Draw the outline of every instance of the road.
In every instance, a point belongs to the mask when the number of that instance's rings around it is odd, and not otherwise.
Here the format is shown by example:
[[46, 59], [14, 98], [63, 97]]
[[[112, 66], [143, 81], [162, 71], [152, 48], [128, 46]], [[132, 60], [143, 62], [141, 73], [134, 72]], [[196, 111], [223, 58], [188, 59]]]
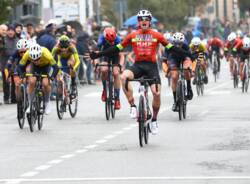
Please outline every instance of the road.
[[167, 87], [167, 79], [162, 79], [163, 86], [162, 93], [162, 104], [159, 116], [159, 134], [155, 136], [150, 135], [149, 145], [140, 149], [138, 141], [138, 131], [136, 121], [129, 119], [129, 107], [122, 92], [122, 109], [117, 113], [115, 120], [105, 121], [104, 106], [100, 99], [101, 91], [101, 85], [85, 86], [80, 89], [80, 101], [77, 117], [73, 119], [68, 115], [62, 120], [57, 119], [55, 102], [52, 102], [53, 110], [51, 114], [45, 117], [43, 130], [30, 133], [27, 124], [23, 130], [19, 130], [16, 118], [16, 105], [0, 105], [0, 183], [9, 184], [22, 183], [46, 184], [51, 183], [76, 184], [80, 183], [109, 184], [124, 183], [151, 184], [192, 184], [250, 184], [250, 94], [242, 94], [241, 89], [234, 89], [228, 73], [228, 66], [224, 64], [220, 78], [217, 83], [210, 81], [206, 87], [204, 96], [200, 97], [195, 96], [193, 100], [188, 103], [188, 118], [183, 121], [178, 121], [178, 114], [171, 111], [171, 107], [173, 102], [171, 90]]

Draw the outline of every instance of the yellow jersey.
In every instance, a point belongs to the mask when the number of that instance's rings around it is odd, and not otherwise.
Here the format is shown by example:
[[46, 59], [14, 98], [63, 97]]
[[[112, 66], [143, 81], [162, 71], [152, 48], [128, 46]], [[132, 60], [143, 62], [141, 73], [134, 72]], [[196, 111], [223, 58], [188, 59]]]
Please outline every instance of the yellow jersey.
[[72, 45], [70, 45], [66, 52], [63, 52], [58, 45], [54, 47], [52, 51], [52, 55], [54, 58], [56, 54], [58, 57], [58, 66], [62, 66], [60, 58], [61, 60], [61, 58], [66, 59], [68, 59], [73, 55], [75, 62], [73, 69], [76, 70], [76, 68], [80, 65], [80, 61], [78, 53], [76, 48]]
[[[51, 66], [56, 65], [56, 62], [52, 55], [48, 49], [44, 47], [42, 47], [42, 52], [41, 59], [40, 57], [38, 64], [37, 62], [36, 66], [41, 67], [42, 67], [46, 66], [51, 65]], [[27, 50], [23, 56], [20, 62], [21, 67], [22, 66], [25, 66], [28, 61], [32, 62], [32, 60], [29, 55], [29, 50]]]
[[198, 48], [194, 48], [196, 47], [192, 44], [189, 45], [191, 52], [191, 53], [198, 52], [205, 52], [203, 53], [207, 52], [206, 46], [202, 43], [201, 43]]

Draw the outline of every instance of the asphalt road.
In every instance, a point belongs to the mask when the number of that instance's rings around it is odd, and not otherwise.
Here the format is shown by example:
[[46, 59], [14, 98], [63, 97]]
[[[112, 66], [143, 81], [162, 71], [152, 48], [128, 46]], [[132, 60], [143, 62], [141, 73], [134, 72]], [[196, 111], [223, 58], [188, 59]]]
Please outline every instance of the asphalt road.
[[115, 120], [105, 121], [104, 106], [100, 99], [101, 89], [100, 85], [80, 87], [80, 102], [77, 116], [73, 120], [68, 113], [62, 121], [57, 118], [55, 102], [52, 102], [53, 110], [51, 114], [45, 117], [43, 131], [30, 132], [26, 122], [24, 130], [19, 130], [16, 118], [16, 105], [0, 105], [0, 183], [26, 183], [43, 184], [51, 183], [76, 184], [80, 183], [111, 184], [121, 183], [156, 184], [225, 184], [250, 184], [250, 94], [242, 94], [241, 89], [233, 89], [233, 83], [228, 73], [228, 66], [224, 64], [222, 73], [218, 82], [209, 81], [209, 83], [205, 88], [205, 95], [199, 97], [195, 96], [193, 100], [188, 103], [188, 118], [183, 121], [178, 121], [178, 114], [171, 111], [172, 102], [172, 91], [167, 86], [167, 80], [163, 78], [162, 103], [158, 121], [159, 127], [159, 134], [155, 136], [150, 135], [149, 144], [142, 148], [139, 148], [137, 123], [129, 118], [129, 107], [122, 92], [122, 109], [117, 113]]

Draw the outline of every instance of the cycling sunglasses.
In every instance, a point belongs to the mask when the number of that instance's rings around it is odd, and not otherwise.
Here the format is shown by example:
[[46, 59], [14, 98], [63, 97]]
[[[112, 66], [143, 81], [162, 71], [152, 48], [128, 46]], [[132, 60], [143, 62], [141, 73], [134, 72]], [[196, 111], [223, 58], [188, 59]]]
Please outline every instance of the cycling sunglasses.
[[27, 51], [19, 51], [19, 54], [23, 54]]
[[144, 17], [138, 17], [138, 21], [151, 21], [151, 18], [146, 16]]

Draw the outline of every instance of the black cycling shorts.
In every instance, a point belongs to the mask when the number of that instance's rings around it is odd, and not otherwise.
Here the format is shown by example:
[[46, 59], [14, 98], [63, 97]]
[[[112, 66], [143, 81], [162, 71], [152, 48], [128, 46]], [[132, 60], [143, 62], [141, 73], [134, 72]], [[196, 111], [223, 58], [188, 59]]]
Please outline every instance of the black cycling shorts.
[[[131, 66], [127, 69], [134, 73], [134, 78], [137, 79], [143, 76], [146, 78], [151, 79], [157, 78], [157, 84], [161, 84], [161, 80], [160, 77], [157, 63], [155, 63], [147, 61], [139, 61], [137, 62], [136, 62]], [[154, 82], [152, 81], [150, 81], [149, 84], [150, 85], [154, 84]]]
[[110, 57], [103, 56], [101, 60], [103, 62], [108, 62], [112, 61], [112, 64], [119, 64], [119, 55], [115, 55]]
[[33, 65], [35, 64], [32, 64], [31, 69], [31, 73], [34, 74], [49, 75], [51, 71], [51, 66], [50, 65], [42, 66], [44, 67]]

